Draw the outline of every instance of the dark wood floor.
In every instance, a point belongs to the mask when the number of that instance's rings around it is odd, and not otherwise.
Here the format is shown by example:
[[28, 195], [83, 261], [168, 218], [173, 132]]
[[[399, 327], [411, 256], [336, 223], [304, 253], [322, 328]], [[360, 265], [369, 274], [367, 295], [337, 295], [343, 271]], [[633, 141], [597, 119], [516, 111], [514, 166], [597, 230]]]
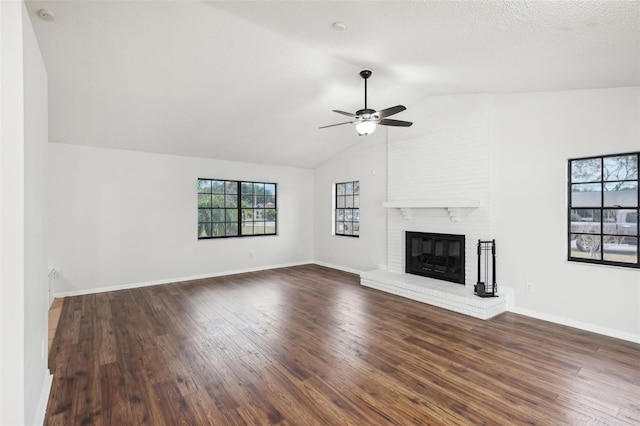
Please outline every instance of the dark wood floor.
[[640, 345], [508, 313], [486, 322], [359, 286], [358, 276], [311, 265], [70, 298], [65, 299], [49, 362], [54, 378], [45, 424], [163, 425], [230, 424], [330, 425], [427, 424], [538, 424], [543, 425], [640, 424]]

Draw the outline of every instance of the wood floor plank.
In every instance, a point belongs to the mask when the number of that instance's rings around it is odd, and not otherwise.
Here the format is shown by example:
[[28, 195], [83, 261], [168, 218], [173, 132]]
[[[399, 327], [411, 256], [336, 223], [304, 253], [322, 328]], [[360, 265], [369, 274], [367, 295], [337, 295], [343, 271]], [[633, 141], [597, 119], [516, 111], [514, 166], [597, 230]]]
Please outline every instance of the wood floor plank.
[[360, 286], [356, 275], [314, 265], [307, 265], [68, 298], [63, 299], [58, 326], [52, 342], [49, 363], [53, 378], [45, 425], [414, 425], [522, 425], [640, 425], [640, 345], [510, 313], [483, 321]]

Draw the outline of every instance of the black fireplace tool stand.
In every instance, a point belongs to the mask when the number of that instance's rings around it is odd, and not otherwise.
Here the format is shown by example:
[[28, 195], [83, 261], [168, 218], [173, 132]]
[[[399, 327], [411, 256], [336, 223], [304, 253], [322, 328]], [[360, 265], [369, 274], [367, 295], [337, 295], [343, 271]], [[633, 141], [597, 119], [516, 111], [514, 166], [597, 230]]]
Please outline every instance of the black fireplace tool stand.
[[494, 240], [486, 241], [478, 240], [477, 250], [478, 272], [478, 279], [476, 284], [474, 287], [474, 294], [480, 297], [498, 297], [497, 292], [497, 287], [495, 271], [496, 269], [496, 251], [495, 238]]

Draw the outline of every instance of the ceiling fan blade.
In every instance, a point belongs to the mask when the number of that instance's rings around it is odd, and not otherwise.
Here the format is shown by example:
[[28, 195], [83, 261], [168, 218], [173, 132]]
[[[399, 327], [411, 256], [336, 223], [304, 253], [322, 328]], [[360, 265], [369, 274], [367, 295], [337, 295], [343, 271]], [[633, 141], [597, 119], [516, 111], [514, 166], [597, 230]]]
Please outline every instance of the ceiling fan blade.
[[356, 117], [356, 114], [351, 113], [343, 111], [337, 110], [331, 110], [334, 112], [351, 117]]
[[398, 120], [390, 119], [383, 119], [378, 122], [378, 124], [382, 125], [391, 126], [406, 127], [410, 127], [413, 123], [411, 122]]
[[329, 125], [319, 127], [319, 129], [321, 129], [331, 127], [337, 126], [341, 125], [354, 123], [354, 121], [349, 121], [351, 122], [346, 122], [340, 123]]
[[393, 107], [392, 107], [381, 110], [376, 112], [376, 116], [377, 115], [381, 118], [388, 117], [403, 111], [407, 108], [402, 105], [398, 105]]

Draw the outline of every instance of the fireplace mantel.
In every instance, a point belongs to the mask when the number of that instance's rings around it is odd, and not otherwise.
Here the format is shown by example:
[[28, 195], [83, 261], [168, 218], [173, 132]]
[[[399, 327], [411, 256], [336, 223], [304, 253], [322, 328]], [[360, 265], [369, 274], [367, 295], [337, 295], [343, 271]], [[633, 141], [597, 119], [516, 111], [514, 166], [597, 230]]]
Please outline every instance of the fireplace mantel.
[[460, 220], [460, 213], [465, 209], [469, 209], [478, 208], [480, 205], [480, 201], [476, 199], [432, 199], [430, 200], [409, 200], [387, 201], [382, 204], [383, 207], [388, 208], [395, 208], [399, 209], [404, 219], [407, 220], [411, 219], [412, 209], [446, 209], [450, 215], [450, 220], [456, 222]]

